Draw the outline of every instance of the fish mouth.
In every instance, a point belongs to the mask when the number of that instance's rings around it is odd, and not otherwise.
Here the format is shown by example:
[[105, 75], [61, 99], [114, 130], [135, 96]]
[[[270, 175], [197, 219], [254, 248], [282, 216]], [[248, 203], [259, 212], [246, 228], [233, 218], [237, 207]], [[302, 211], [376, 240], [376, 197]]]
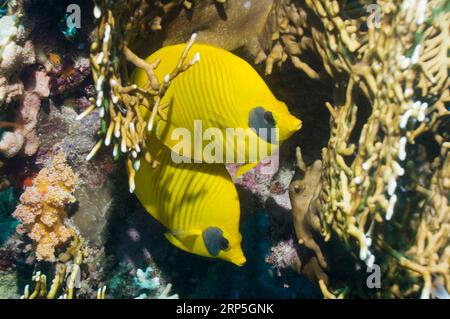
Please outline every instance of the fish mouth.
[[244, 266], [245, 262], [246, 264], [246, 260], [245, 256], [242, 255], [242, 256], [234, 260], [232, 260], [232, 263], [240, 267]]
[[297, 124], [293, 126], [292, 134], [298, 131], [302, 128], [302, 124], [303, 124], [301, 120], [297, 118], [293, 117], [295, 118], [295, 122], [298, 122], [294, 124]]

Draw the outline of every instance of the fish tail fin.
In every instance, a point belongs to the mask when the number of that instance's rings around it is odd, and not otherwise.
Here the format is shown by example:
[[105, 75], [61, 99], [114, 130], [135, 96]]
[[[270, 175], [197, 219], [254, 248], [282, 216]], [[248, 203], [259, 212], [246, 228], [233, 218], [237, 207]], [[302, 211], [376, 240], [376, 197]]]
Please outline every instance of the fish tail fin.
[[244, 266], [244, 265], [246, 262], [246, 258], [243, 254], [242, 252], [242, 255], [237, 258], [233, 259], [232, 262], [233, 263], [238, 266], [240, 267]]

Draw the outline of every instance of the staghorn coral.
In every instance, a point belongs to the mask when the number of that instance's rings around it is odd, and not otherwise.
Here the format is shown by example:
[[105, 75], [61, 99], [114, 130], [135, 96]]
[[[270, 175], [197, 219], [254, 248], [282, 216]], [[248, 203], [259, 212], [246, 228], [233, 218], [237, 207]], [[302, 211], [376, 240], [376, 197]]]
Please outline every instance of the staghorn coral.
[[202, 43], [206, 43], [232, 51], [238, 49], [243, 48], [251, 54], [255, 56], [263, 50], [262, 47], [265, 40], [264, 29], [268, 15], [272, 6], [273, 0], [229, 0], [222, 7], [218, 7], [215, 0], [206, 0], [201, 1], [196, 1], [193, 9], [182, 11], [171, 20], [165, 28], [164, 46], [174, 44], [181, 43], [187, 41], [192, 33], [198, 32], [198, 42]]
[[75, 230], [69, 226], [65, 224], [66, 218], [65, 207], [69, 204], [75, 202], [75, 198], [73, 194], [77, 185], [77, 178], [67, 164], [63, 153], [58, 153], [53, 159], [50, 165], [40, 171], [33, 181], [33, 185], [26, 188], [20, 199], [21, 202], [16, 209], [14, 215], [21, 223], [18, 230], [27, 232], [29, 237], [33, 240], [36, 246], [36, 256], [38, 260], [52, 261], [56, 261], [56, 250], [76, 236]]
[[[188, 53], [195, 40], [195, 34], [191, 37], [175, 69], [163, 79], [158, 79], [154, 73], [154, 69], [158, 67], [159, 61], [149, 63], [138, 57], [128, 46], [135, 41], [140, 32], [145, 32], [142, 28], [153, 16], [148, 12], [151, 8], [146, 1], [117, 2], [112, 4], [104, 0], [96, 1], [94, 13], [97, 23], [97, 27], [91, 47], [91, 63], [97, 96], [90, 107], [78, 116], [79, 121], [97, 108], [101, 118], [100, 140], [88, 155], [87, 160], [91, 159], [98, 151], [104, 142], [105, 146], [113, 145], [113, 155], [117, 160], [122, 152], [127, 154], [127, 168], [129, 172], [129, 186], [130, 192], [134, 192], [134, 172], [139, 169], [141, 158], [157, 167], [158, 163], [152, 160], [152, 155], [146, 150], [146, 133], [152, 131], [155, 118], [159, 115], [164, 121], [165, 117], [162, 111], [169, 105], [162, 105], [161, 101], [172, 80], [198, 62], [200, 56], [196, 55], [192, 61], [185, 61]], [[146, 71], [149, 79], [148, 87], [143, 89], [131, 84], [128, 74], [127, 62]], [[149, 118], [142, 118], [138, 108], [141, 105], [152, 110]], [[169, 7], [161, 6], [164, 13], [184, 1], [173, 1], [167, 4]]]
[[[387, 1], [377, 1], [382, 19], [378, 28], [374, 23], [374, 15], [367, 15], [366, 1], [308, 1], [279, 1], [273, 12], [282, 16], [278, 27], [281, 31], [301, 26], [312, 43], [305, 48], [322, 59], [324, 69], [334, 81], [333, 102], [325, 104], [331, 115], [331, 135], [328, 146], [322, 153], [323, 170], [319, 195], [307, 214], [318, 215], [321, 221], [320, 232], [327, 242], [332, 237], [338, 237], [354, 256], [356, 265], [360, 260], [370, 267], [375, 263], [381, 263], [383, 274], [383, 289], [377, 292], [381, 297], [429, 297], [435, 281], [450, 291], [449, 243], [449, 190], [448, 111], [445, 106], [448, 101], [448, 87], [449, 9], [445, 1], [404, 1], [400, 4]], [[289, 52], [287, 41], [276, 41], [271, 53], [279, 63], [290, 57], [300, 57], [303, 51]], [[369, 104], [370, 114], [360, 131], [356, 123], [361, 120], [357, 112]], [[288, 11], [307, 18], [307, 24], [288, 16]], [[301, 69], [313, 79], [319, 78], [302, 64]], [[292, 39], [300, 48], [302, 40], [298, 32]], [[270, 71], [273, 60], [268, 59], [267, 64]], [[436, 152], [431, 141], [441, 150]]]
[[[34, 283], [33, 291], [30, 290], [30, 285], [25, 286], [21, 299], [73, 299], [77, 296], [75, 291], [79, 291], [82, 286], [82, 271], [81, 267], [86, 258], [90, 258], [90, 253], [85, 241], [81, 238], [77, 237], [72, 242], [69, 248], [66, 252], [66, 256], [61, 257], [59, 262], [54, 267], [54, 276], [49, 287], [47, 287], [47, 276], [40, 271], [36, 271], [32, 278], [32, 282]], [[96, 291], [96, 299], [105, 299], [106, 291], [106, 286], [103, 286]]]
[[265, 70], [266, 74], [271, 74], [275, 65], [279, 67], [289, 59], [294, 67], [305, 72], [311, 79], [318, 79], [324, 76], [322, 70], [317, 70], [304, 61], [304, 56], [311, 52], [317, 53], [311, 33], [314, 27], [306, 9], [302, 6], [298, 5], [299, 1], [285, 0], [277, 0], [273, 3], [271, 11], [266, 22], [264, 35], [261, 41], [261, 49], [256, 55], [255, 64], [265, 62]]
[[[162, 25], [163, 20], [171, 11], [175, 11], [173, 10], [181, 7], [188, 11], [191, 11], [196, 3], [195, 4], [195, 0], [175, 0], [165, 1], [157, 0], [149, 10], [150, 14], [150, 25], [152, 30], [155, 31], [161, 30], [163, 28]], [[227, 3], [227, 0], [213, 0], [214, 3], [219, 4], [223, 4]]]

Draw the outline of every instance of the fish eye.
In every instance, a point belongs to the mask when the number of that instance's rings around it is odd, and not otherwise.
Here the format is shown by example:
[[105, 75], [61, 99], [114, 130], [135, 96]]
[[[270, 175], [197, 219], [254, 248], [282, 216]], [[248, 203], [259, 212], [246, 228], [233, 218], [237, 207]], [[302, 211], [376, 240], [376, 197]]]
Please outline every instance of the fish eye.
[[257, 135], [261, 138], [270, 143], [274, 143], [272, 133], [273, 129], [276, 128], [276, 122], [272, 112], [266, 110], [261, 106], [257, 106], [250, 111], [249, 118], [249, 127], [254, 129]]
[[229, 241], [224, 237], [223, 232], [220, 228], [216, 227], [209, 227], [203, 231], [202, 235], [205, 246], [209, 254], [213, 256], [217, 256], [221, 250], [223, 251], [229, 249]]
[[276, 123], [274, 118], [272, 112], [266, 111], [264, 114], [264, 120], [266, 123], [267, 124], [272, 127], [275, 127]]
[[229, 249], [229, 241], [224, 237], [222, 237], [219, 245], [221, 250], [225, 250], [224, 251]]

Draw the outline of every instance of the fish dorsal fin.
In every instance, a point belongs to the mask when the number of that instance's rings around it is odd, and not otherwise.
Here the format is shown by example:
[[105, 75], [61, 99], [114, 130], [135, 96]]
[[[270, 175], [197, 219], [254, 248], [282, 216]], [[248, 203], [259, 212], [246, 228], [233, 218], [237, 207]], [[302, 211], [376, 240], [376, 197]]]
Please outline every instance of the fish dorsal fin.
[[241, 165], [236, 172], [234, 176], [236, 178], [237, 178], [245, 174], [249, 171], [253, 169], [253, 168], [257, 166], [258, 162], [254, 163], [249, 163]]

